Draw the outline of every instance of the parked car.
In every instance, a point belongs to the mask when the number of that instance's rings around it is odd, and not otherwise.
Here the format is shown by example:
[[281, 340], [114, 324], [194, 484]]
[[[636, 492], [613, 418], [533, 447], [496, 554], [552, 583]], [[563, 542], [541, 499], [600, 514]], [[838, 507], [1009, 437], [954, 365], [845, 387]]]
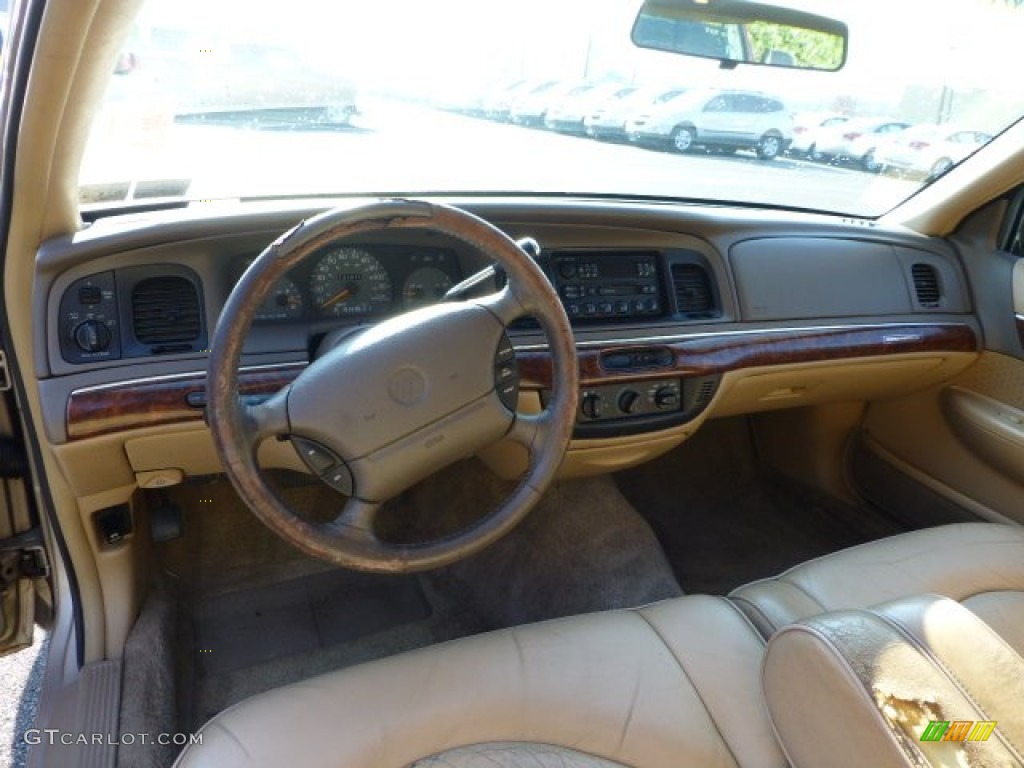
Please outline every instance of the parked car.
[[882, 117], [861, 117], [851, 119], [843, 123], [821, 129], [815, 143], [815, 157], [821, 161], [838, 165], [853, 164], [869, 172], [878, 172], [880, 166], [875, 156], [875, 152], [879, 144], [888, 138], [907, 129], [911, 124], [905, 121]]
[[620, 83], [607, 83], [568, 95], [560, 102], [549, 109], [545, 118], [545, 127], [560, 132], [582, 135], [586, 133], [585, 120], [598, 105], [614, 103], [636, 92], [636, 87], [624, 86]]
[[484, 116], [495, 121], [504, 122], [509, 120], [512, 103], [520, 95], [542, 84], [528, 80], [518, 80], [508, 85], [497, 89], [492, 94], [484, 99], [482, 107]]
[[551, 82], [522, 96], [515, 101], [511, 108], [511, 121], [516, 124], [527, 126], [543, 126], [548, 113], [558, 104], [566, 99], [578, 98], [592, 90], [595, 86], [588, 84], [582, 84], [559, 82]]
[[681, 95], [687, 89], [681, 88], [647, 88], [638, 89], [624, 97], [616, 97], [596, 106], [583, 122], [587, 135], [597, 139], [625, 141], [627, 137], [626, 123], [633, 116], [646, 114], [657, 105]]
[[807, 112], [794, 115], [793, 140], [789, 149], [790, 153], [809, 157], [814, 160], [821, 160], [821, 154], [817, 147], [819, 135], [823, 129], [840, 125], [845, 123], [849, 120], [849, 116], [834, 112]]
[[942, 175], [993, 138], [990, 134], [976, 130], [948, 125], [925, 124], [911, 127], [879, 145], [875, 153], [875, 159], [885, 173], [934, 179]]
[[692, 152], [697, 147], [726, 152], [741, 149], [753, 149], [761, 160], [772, 160], [787, 149], [792, 139], [792, 119], [782, 101], [759, 92], [732, 90], [724, 91], [701, 89], [690, 91], [656, 106], [650, 112], [627, 122], [629, 139], [637, 143], [667, 148], [680, 153]]

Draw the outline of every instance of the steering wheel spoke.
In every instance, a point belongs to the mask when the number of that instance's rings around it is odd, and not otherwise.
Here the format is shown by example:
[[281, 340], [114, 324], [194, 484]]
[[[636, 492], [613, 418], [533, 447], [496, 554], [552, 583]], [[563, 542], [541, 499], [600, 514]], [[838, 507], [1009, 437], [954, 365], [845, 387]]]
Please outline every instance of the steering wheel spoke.
[[366, 501], [355, 497], [351, 497], [336, 518], [330, 523], [330, 527], [340, 535], [349, 536], [359, 539], [376, 541], [374, 530], [375, 519], [382, 505], [377, 502]]
[[478, 303], [486, 308], [495, 315], [502, 324], [507, 327], [515, 320], [527, 314], [529, 310], [523, 305], [516, 293], [511, 282], [499, 290], [485, 296], [478, 300]]
[[517, 413], [515, 422], [507, 434], [508, 438], [532, 452], [536, 445], [545, 443], [548, 439], [552, 423], [552, 416], [550, 411], [546, 410], [536, 414], [523, 414]]
[[244, 422], [247, 429], [247, 436], [251, 444], [256, 445], [265, 439], [288, 433], [289, 429], [289, 422], [287, 408], [287, 401], [288, 387], [265, 401], [256, 405], [243, 404]]

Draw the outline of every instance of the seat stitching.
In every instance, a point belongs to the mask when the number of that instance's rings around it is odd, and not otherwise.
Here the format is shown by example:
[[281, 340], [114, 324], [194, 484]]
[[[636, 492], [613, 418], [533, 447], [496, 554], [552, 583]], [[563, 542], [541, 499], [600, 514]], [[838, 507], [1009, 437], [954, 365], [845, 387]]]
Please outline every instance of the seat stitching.
[[[773, 633], [780, 628], [761, 609], [757, 604], [747, 597], [739, 596], [730, 596], [723, 599], [736, 603], [743, 603], [760, 616]], [[762, 638], [766, 643], [766, 639], [761, 632], [750, 620], [747, 615], [737, 607], [754, 629], [758, 636]]]
[[726, 596], [717, 596], [716, 599], [726, 604], [752, 631], [753, 635], [761, 645], [765, 649], [768, 643], [746, 613], [736, 605]]
[[[631, 768], [631, 764], [625, 763], [617, 759], [607, 758], [595, 753], [560, 744], [543, 741], [485, 741], [449, 747], [440, 752], [418, 758], [407, 764], [405, 768], [413, 768], [421, 763], [428, 765], [437, 765], [439, 760], [445, 760], [444, 765], [453, 765], [446, 756], [453, 752], [464, 751], [493, 761], [489, 753], [501, 748], [511, 750], [518, 747], [541, 747], [564, 751], [573, 754], [599, 761], [608, 765], [623, 768]], [[536, 760], [536, 755], [530, 755]]]
[[687, 680], [704, 709], [721, 741], [725, 746], [735, 765], [739, 768], [740, 763], [721, 730], [717, 721], [708, 706], [701, 692], [687, 671], [682, 661], [674, 652], [661, 633], [654, 625], [642, 612], [634, 610], [633, 613], [643, 620], [661, 643]]
[[[985, 720], [992, 720], [987, 712], [980, 704], [968, 685], [926, 645], [918, 639], [910, 629], [900, 620], [874, 610], [866, 610], [894, 628], [901, 635], [917, 650], [937, 667], [950, 681], [969, 701]], [[994, 732], [1019, 762], [1024, 763], [1021, 753], [1014, 742], [1000, 730]], [[1005, 643], [996, 633], [992, 632], [999, 641]], [[1010, 651], [1017, 655], [1013, 649], [1007, 646]], [[982, 626], [988, 627], [982, 622]]]
[[787, 578], [783, 578], [786, 574], [781, 575], [777, 580], [791, 586], [809, 599], [819, 607], [821, 613], [830, 610], [824, 603], [813, 595], [803, 586]]
[[[839, 647], [833, 642], [829, 636], [817, 628], [807, 624], [789, 625], [781, 630], [774, 641], [783, 634], [789, 632], [807, 632], [821, 641], [836, 658], [841, 666], [858, 685], [863, 698], [869, 703], [868, 710], [882, 725], [882, 729], [899, 753], [912, 760], [921, 768], [928, 768], [931, 764], [912, 740], [898, 738], [893, 725], [879, 710], [878, 705], [870, 694], [868, 683], [857, 673]], [[764, 689], [764, 678], [762, 672], [762, 686]], [[767, 660], [766, 654], [762, 667]], [[764, 696], [767, 700], [767, 691]], [[774, 719], [770, 718], [774, 724]]]

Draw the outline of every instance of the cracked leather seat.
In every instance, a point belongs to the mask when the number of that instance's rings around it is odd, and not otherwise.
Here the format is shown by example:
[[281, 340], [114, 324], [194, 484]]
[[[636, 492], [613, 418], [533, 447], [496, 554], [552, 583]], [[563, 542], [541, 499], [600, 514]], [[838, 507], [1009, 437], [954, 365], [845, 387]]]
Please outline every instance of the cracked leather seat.
[[[298, 768], [426, 768], [512, 768], [722, 766], [763, 767], [787, 765], [769, 719], [760, 685], [765, 643], [748, 616], [767, 634], [794, 621], [841, 609], [861, 609], [889, 600], [932, 592], [961, 602], [1020, 652], [1024, 647], [1024, 528], [990, 524], [965, 524], [926, 530], [864, 545], [801, 565], [782, 575], [735, 590], [732, 601], [708, 596], [685, 596], [643, 608], [584, 615], [480, 635], [353, 667], [258, 695], [218, 715], [204, 727], [202, 744], [189, 747], [179, 758], [177, 768], [233, 768], [289, 765]], [[776, 689], [772, 712], [777, 726], [779, 701], [801, 701], [799, 663]]]

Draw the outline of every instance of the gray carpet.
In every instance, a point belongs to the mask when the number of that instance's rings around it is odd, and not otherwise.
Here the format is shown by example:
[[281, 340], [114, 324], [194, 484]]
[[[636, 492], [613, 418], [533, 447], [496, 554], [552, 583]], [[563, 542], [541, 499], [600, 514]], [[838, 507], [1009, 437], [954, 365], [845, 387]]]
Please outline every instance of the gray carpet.
[[683, 594], [651, 528], [629, 504], [608, 476], [555, 483], [538, 505], [512, 533], [477, 555], [429, 576], [440, 588], [455, 594], [494, 627], [504, 627], [575, 614], [641, 605]]
[[688, 592], [724, 594], [746, 582], [776, 574], [796, 564], [836, 550], [904, 531], [905, 527], [874, 508], [853, 506], [785, 477], [757, 458], [746, 417], [710, 421], [692, 438], [661, 458], [614, 476], [624, 495], [649, 521], [665, 551], [682, 588]]
[[[176, 636], [176, 607], [164, 591], [154, 590], [149, 595], [140, 615], [127, 639], [123, 660], [120, 730], [122, 734], [179, 732], [179, 692], [176, 686], [174, 647]], [[127, 740], [117, 749], [117, 764], [119, 768], [161, 768], [172, 764], [179, 749], [172, 745], [142, 744], [140, 740]]]

